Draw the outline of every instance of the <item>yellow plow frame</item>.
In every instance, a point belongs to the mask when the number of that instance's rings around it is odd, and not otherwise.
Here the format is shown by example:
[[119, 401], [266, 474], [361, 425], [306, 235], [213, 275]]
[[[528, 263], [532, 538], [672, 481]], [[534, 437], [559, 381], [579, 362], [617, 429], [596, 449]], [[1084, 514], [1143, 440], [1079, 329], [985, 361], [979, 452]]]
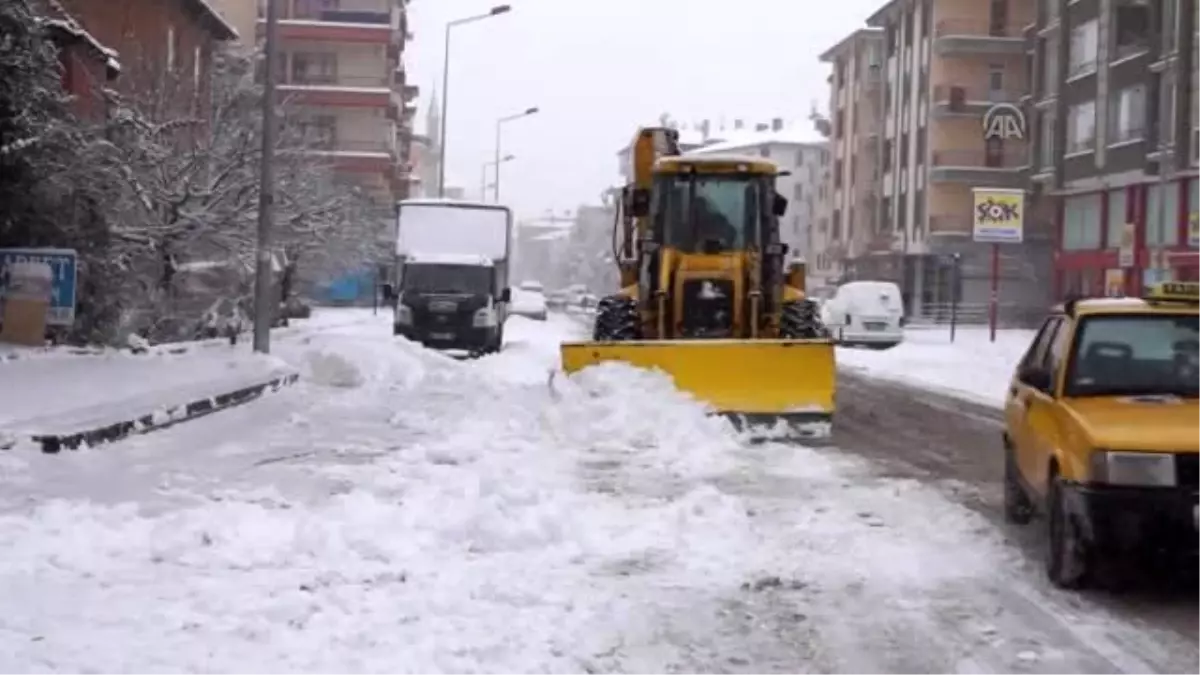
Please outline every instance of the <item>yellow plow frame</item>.
[[563, 343], [561, 347], [562, 368], [569, 374], [603, 362], [616, 361], [663, 372], [672, 377], [677, 387], [710, 406], [715, 412], [756, 424], [784, 420], [794, 424], [831, 423], [834, 410], [835, 378], [834, 346], [827, 340], [655, 340], [650, 341], [592, 342]]

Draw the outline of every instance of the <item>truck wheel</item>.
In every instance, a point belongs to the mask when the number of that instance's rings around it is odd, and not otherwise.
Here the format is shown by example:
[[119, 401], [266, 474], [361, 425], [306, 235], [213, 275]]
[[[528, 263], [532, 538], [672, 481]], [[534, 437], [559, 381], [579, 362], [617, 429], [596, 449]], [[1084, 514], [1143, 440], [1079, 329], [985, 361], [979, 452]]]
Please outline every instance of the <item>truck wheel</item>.
[[635, 301], [629, 297], [618, 295], [612, 295], [601, 299], [598, 304], [595, 316], [593, 339], [600, 342], [633, 340], [638, 339], [640, 322]]
[[1003, 513], [1007, 522], [1019, 525], [1027, 525], [1032, 519], [1034, 511], [1033, 505], [1020, 483], [1018, 471], [1013, 453], [1008, 441], [1005, 439], [1005, 459], [1003, 485]]
[[1065, 499], [1062, 488], [1062, 480], [1056, 475], [1052, 475], [1047, 497], [1047, 547], [1046, 568], [1048, 577], [1053, 584], [1064, 589], [1081, 589], [1089, 583], [1093, 569], [1093, 557], [1087, 542], [1083, 540], [1077, 524], [1066, 510]]
[[816, 339], [829, 337], [829, 331], [825, 328], [820, 319], [819, 307], [813, 300], [802, 300], [784, 303], [780, 323], [780, 337], [784, 339]]

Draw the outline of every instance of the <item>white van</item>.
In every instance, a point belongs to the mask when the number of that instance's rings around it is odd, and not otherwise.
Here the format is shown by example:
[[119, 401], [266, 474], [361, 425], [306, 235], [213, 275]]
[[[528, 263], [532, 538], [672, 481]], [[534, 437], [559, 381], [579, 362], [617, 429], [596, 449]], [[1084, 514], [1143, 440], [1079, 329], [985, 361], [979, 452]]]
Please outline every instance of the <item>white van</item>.
[[904, 310], [902, 296], [899, 288], [895, 283], [883, 281], [854, 281], [839, 286], [833, 297], [823, 304], [822, 310], [823, 320], [837, 342], [844, 345], [861, 345], [887, 349], [903, 341]]

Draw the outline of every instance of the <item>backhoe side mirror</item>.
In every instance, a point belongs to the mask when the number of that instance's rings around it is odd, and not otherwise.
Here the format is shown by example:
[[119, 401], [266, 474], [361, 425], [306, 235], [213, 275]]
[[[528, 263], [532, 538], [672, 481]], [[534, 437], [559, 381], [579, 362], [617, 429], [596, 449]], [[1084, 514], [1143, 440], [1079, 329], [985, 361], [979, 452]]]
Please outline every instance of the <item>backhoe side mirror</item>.
[[644, 217], [649, 215], [650, 207], [650, 194], [649, 190], [643, 188], [633, 189], [630, 201], [630, 208], [631, 214], [635, 217]]
[[395, 299], [395, 290], [394, 286], [390, 283], [382, 283], [381, 288], [382, 296], [384, 300], [391, 301]]
[[777, 217], [781, 217], [785, 215], [787, 210], [788, 202], [787, 198], [777, 193], [773, 196], [772, 209], [772, 214]]
[[499, 298], [499, 302], [503, 303], [507, 303], [511, 302], [511, 288], [505, 287], [501, 292]]

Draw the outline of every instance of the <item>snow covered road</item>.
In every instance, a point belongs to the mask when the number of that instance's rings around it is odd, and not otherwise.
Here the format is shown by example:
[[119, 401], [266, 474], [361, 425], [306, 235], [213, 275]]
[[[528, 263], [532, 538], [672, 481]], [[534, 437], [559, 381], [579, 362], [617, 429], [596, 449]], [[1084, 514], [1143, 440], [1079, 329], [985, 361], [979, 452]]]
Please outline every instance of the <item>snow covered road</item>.
[[751, 445], [672, 390], [661, 377], [610, 366], [548, 384], [560, 340], [577, 330], [569, 320], [511, 321], [505, 352], [475, 361], [457, 361], [392, 338], [385, 318], [280, 342], [275, 354], [303, 371], [302, 383], [254, 403], [149, 436], [59, 457], [0, 452], [0, 671], [772, 672], [861, 671], [1099, 672], [1191, 670], [1196, 645], [1122, 622], [1096, 606], [1048, 589], [988, 521], [917, 481], [882, 478], [864, 458], [779, 444]]

